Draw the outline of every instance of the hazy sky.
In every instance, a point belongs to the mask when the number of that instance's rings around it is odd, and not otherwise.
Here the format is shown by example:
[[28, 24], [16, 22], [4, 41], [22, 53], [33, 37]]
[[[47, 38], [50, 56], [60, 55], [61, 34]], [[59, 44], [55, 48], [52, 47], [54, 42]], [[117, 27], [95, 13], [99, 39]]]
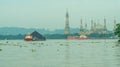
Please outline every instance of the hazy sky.
[[80, 22], [81, 17], [83, 20], [83, 24], [86, 23], [87, 23], [89, 27], [88, 28], [90, 27], [90, 20], [92, 19], [96, 22], [102, 24], [103, 24], [103, 18], [105, 17], [107, 20], [107, 27], [110, 29], [114, 28], [113, 27], [113, 20], [115, 16], [118, 24], [120, 20], [120, 0], [0, 0], [0, 27], [17, 27], [34, 28], [48, 28], [52, 30], [54, 29], [58, 29], [62, 28], [62, 30], [65, 26], [65, 17], [66, 9], [68, 9], [70, 18], [70, 27], [75, 28], [79, 28]]

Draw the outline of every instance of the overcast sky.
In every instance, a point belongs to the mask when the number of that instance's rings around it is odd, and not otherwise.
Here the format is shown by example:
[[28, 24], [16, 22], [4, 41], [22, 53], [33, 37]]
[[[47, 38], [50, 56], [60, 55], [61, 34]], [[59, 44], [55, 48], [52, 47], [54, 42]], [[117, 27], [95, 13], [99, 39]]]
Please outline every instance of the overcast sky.
[[86, 23], [88, 24], [88, 29], [90, 26], [90, 20], [92, 19], [97, 23], [103, 24], [103, 22], [104, 16], [107, 20], [107, 27], [110, 29], [114, 28], [113, 27], [113, 22], [114, 16], [116, 19], [118, 24], [120, 21], [120, 0], [0, 0], [0, 27], [17, 27], [34, 28], [43, 28], [47, 29], [48, 28], [52, 30], [55, 29], [63, 29], [65, 26], [65, 17], [66, 9], [68, 9], [70, 22], [70, 27], [75, 28], [79, 28], [80, 22], [81, 17], [83, 20], [83, 24]]

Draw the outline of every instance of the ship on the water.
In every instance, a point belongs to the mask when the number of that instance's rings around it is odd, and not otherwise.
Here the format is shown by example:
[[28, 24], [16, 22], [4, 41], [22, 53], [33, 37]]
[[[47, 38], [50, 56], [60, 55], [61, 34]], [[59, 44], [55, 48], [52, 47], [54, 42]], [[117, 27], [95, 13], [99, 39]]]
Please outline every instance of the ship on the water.
[[68, 36], [67, 39], [70, 40], [86, 40], [87, 38], [87, 36], [83, 35], [79, 35], [81, 36]]
[[45, 41], [47, 39], [45, 37], [38, 32], [36, 31], [35, 31], [30, 34], [28, 33], [25, 37], [25, 41]]
[[33, 40], [32, 36], [28, 33], [25, 37], [25, 41], [32, 41]]

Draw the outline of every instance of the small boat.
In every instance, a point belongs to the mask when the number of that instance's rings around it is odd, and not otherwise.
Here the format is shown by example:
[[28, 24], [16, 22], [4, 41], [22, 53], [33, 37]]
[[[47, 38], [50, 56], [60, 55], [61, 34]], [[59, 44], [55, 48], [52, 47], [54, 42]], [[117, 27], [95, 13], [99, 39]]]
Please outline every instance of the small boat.
[[23, 40], [28, 41], [32, 41], [33, 40], [32, 36], [28, 33], [25, 37], [25, 39]]
[[83, 35], [79, 35], [81, 36], [68, 36], [67, 39], [70, 40], [86, 40], [87, 38], [87, 36]]

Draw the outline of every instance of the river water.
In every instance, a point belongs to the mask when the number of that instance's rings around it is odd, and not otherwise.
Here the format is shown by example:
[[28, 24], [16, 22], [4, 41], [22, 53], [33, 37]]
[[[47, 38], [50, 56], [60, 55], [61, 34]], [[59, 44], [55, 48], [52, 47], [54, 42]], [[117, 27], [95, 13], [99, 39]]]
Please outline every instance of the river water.
[[118, 41], [115, 39], [116, 40], [110, 39], [100, 39], [98, 40], [95, 39], [91, 40], [56, 40], [38, 41], [28, 42], [20, 40], [1, 40], [0, 43], [0, 67], [120, 67], [120, 44], [116, 42]]

